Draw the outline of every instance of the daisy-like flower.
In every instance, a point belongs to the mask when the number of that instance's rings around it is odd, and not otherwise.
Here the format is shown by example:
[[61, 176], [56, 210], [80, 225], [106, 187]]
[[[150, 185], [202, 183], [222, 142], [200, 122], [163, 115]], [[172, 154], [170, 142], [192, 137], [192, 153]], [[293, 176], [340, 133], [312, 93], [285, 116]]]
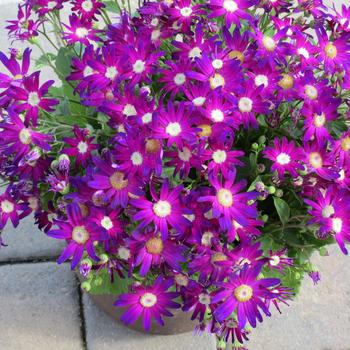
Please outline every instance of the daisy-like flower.
[[75, 14], [69, 16], [69, 24], [63, 24], [67, 30], [67, 31], [63, 33], [63, 39], [66, 40], [68, 45], [72, 45], [79, 42], [87, 46], [93, 42], [97, 42], [101, 40], [97, 35], [99, 31], [92, 28], [92, 22], [89, 20], [84, 20], [80, 18]]
[[169, 91], [173, 97], [179, 92], [183, 92], [188, 84], [189, 81], [188, 76], [188, 72], [191, 71], [191, 63], [188, 59], [183, 61], [175, 62], [170, 61], [166, 61], [168, 68], [161, 70], [161, 76], [159, 81], [164, 83], [164, 88], [168, 93]]
[[73, 6], [72, 11], [76, 12], [80, 14], [83, 20], [90, 19], [96, 20], [96, 15], [100, 15], [101, 13], [100, 9], [101, 10], [106, 6], [101, 1], [97, 0], [75, 0], [73, 1], [72, 2]]
[[249, 35], [247, 31], [241, 34], [238, 27], [233, 31], [232, 36], [227, 27], [223, 27], [222, 32], [223, 30], [223, 36], [226, 44], [229, 50], [229, 58], [238, 60], [242, 65], [247, 60], [248, 56], [248, 50], [250, 41], [249, 40]]
[[147, 198], [132, 199], [130, 204], [140, 210], [134, 215], [133, 219], [137, 221], [141, 221], [138, 226], [139, 230], [154, 222], [156, 230], [160, 230], [163, 241], [167, 239], [169, 231], [169, 226], [174, 229], [179, 233], [183, 233], [186, 228], [190, 223], [185, 217], [185, 214], [191, 214], [180, 201], [180, 194], [183, 189], [183, 186], [178, 186], [172, 189], [170, 189], [168, 180], [165, 180], [161, 186], [159, 198], [151, 184], [151, 193], [153, 201], [149, 201]]
[[271, 250], [269, 251], [268, 264], [271, 269], [276, 269], [280, 271], [282, 273], [286, 266], [291, 266], [295, 265], [293, 259], [288, 257], [287, 254], [287, 248], [285, 248], [278, 251], [274, 252]]
[[180, 103], [176, 108], [172, 102], [168, 102], [167, 108], [161, 109], [157, 112], [157, 116], [152, 123], [151, 127], [154, 133], [154, 137], [159, 139], [163, 139], [167, 140], [167, 146], [170, 147], [175, 143], [180, 150], [183, 150], [184, 140], [190, 143], [196, 141], [196, 132], [201, 131], [197, 128], [193, 128], [191, 125], [191, 120], [189, 116], [184, 103]]
[[244, 192], [240, 193], [240, 191], [246, 187], [246, 183], [245, 179], [235, 184], [235, 172], [233, 172], [231, 176], [222, 184], [216, 177], [209, 177], [210, 184], [215, 188], [215, 195], [203, 196], [197, 199], [200, 202], [212, 202], [212, 213], [213, 217], [218, 219], [221, 227], [224, 230], [232, 228], [232, 221], [234, 220], [243, 226], [245, 226], [249, 224], [248, 218], [257, 218], [257, 213], [256, 204], [249, 205], [248, 201], [257, 198], [257, 192]]
[[23, 53], [22, 59], [22, 63], [20, 64], [17, 59], [18, 52], [15, 50], [11, 51], [11, 55], [8, 59], [3, 52], [0, 52], [0, 60], [3, 65], [8, 71], [11, 75], [10, 76], [4, 73], [0, 73], [0, 88], [7, 88], [11, 85], [20, 85], [23, 80], [27, 75], [30, 65], [30, 61], [31, 49], [26, 48]]
[[26, 203], [22, 203], [17, 201], [11, 196], [9, 187], [0, 197], [0, 229], [3, 229], [8, 221], [9, 219], [12, 223], [13, 227], [17, 227], [20, 220], [30, 214], [31, 210]]
[[310, 42], [310, 38], [304, 33], [297, 31], [293, 36], [294, 41], [291, 47], [291, 50], [293, 54], [298, 56], [300, 61], [301, 66], [302, 70], [308, 67], [313, 67], [318, 65], [319, 61], [316, 57], [319, 51], [318, 47], [317, 47]]
[[237, 109], [239, 110], [234, 113], [238, 117], [245, 128], [253, 127], [257, 129], [258, 125], [255, 114], [259, 113], [264, 114], [268, 114], [268, 104], [262, 99], [261, 94], [263, 87], [261, 84], [258, 88], [254, 86], [252, 82], [246, 82], [243, 87], [241, 92], [237, 95]]
[[276, 287], [280, 284], [280, 280], [276, 278], [266, 278], [258, 279], [263, 264], [258, 264], [251, 268], [246, 267], [241, 270], [239, 274], [231, 276], [228, 282], [223, 282], [218, 285], [222, 288], [218, 292], [214, 294], [212, 299], [215, 304], [220, 301], [224, 301], [214, 310], [214, 315], [217, 320], [222, 321], [230, 317], [233, 312], [236, 310], [239, 326], [242, 330], [246, 326], [247, 320], [254, 329], [257, 324], [257, 320], [262, 323], [262, 317], [260, 310], [264, 312], [266, 316], [272, 316], [266, 305], [265, 300], [275, 299], [278, 295], [272, 292], [272, 289]]
[[271, 167], [271, 171], [277, 171], [278, 175], [281, 179], [284, 178], [285, 172], [289, 172], [294, 178], [298, 176], [297, 170], [304, 168], [300, 163], [303, 157], [302, 150], [295, 145], [294, 141], [289, 142], [287, 138], [283, 137], [282, 139], [276, 138], [273, 141], [273, 146], [264, 148], [266, 149], [263, 152], [264, 157], [271, 160], [273, 163]]
[[344, 3], [341, 8], [341, 12], [337, 11], [337, 10], [334, 5], [334, 9], [336, 14], [334, 17], [334, 18], [340, 25], [344, 31], [350, 32], [350, 5], [348, 8]]
[[258, 2], [254, 0], [210, 0], [210, 4], [209, 4], [211, 11], [208, 18], [214, 18], [224, 16], [226, 26], [229, 27], [233, 24], [240, 26], [241, 19], [250, 20], [253, 18], [251, 16], [246, 10], [250, 7], [256, 4]]
[[318, 38], [318, 42], [320, 46], [320, 56], [324, 63], [325, 69], [331, 72], [334, 72], [340, 68], [338, 67], [349, 68], [350, 64], [350, 45], [348, 41], [348, 37], [345, 35], [343, 35], [333, 41], [328, 36], [326, 30], [322, 27], [317, 27], [316, 31]]
[[339, 157], [339, 162], [342, 163], [345, 161], [350, 160], [350, 131], [346, 131], [348, 132], [343, 133], [339, 139], [335, 141], [334, 146], [332, 152], [336, 157]]
[[31, 128], [27, 127], [19, 117], [15, 114], [11, 114], [10, 118], [7, 122], [1, 123], [1, 128], [0, 135], [1, 137], [0, 144], [3, 149], [4, 154], [8, 155], [13, 154], [15, 155], [15, 160], [19, 160], [30, 152], [33, 144], [38, 147], [44, 150], [49, 151], [51, 148], [48, 142], [52, 141], [52, 137], [35, 131]]
[[64, 153], [70, 156], [75, 157], [76, 163], [77, 166], [81, 165], [85, 166], [90, 158], [91, 160], [91, 155], [92, 151], [98, 149], [98, 145], [93, 143], [94, 137], [89, 137], [89, 131], [86, 129], [80, 129], [76, 124], [73, 128], [74, 138], [65, 137], [63, 141], [71, 147], [63, 148]]
[[146, 276], [152, 266], [158, 266], [164, 262], [171, 268], [178, 271], [181, 271], [180, 263], [187, 261], [183, 255], [186, 248], [169, 239], [164, 240], [155, 232], [145, 232], [145, 233], [134, 231], [130, 244], [131, 252], [135, 254], [134, 266], [141, 266], [140, 271], [140, 276]]
[[172, 279], [166, 280], [159, 276], [155, 281], [152, 286], [136, 286], [132, 292], [127, 294], [121, 294], [114, 305], [118, 307], [126, 307], [127, 309], [120, 318], [127, 325], [135, 323], [138, 318], [142, 317], [144, 329], [149, 332], [153, 318], [157, 323], [163, 326], [164, 322], [162, 316], [172, 317], [173, 316], [168, 309], [176, 309], [180, 308], [180, 304], [172, 301], [180, 295], [176, 292], [168, 292], [168, 290], [172, 285], [173, 283]]
[[107, 201], [109, 201], [112, 208], [115, 209], [119, 205], [125, 208], [129, 201], [129, 196], [138, 196], [143, 193], [140, 189], [138, 180], [134, 176], [129, 176], [124, 172], [121, 171], [116, 167], [97, 157], [94, 157], [93, 160], [96, 166], [95, 172], [92, 176], [92, 180], [87, 181], [88, 187], [98, 190], [102, 190], [105, 195]]
[[37, 0], [33, 1], [37, 7], [37, 12], [39, 16], [45, 16], [45, 14], [58, 10], [60, 10], [63, 8], [63, 4], [64, 0]]
[[59, 228], [51, 230], [46, 234], [52, 238], [66, 240], [67, 245], [60, 256], [57, 261], [60, 264], [72, 257], [71, 265], [72, 271], [79, 263], [83, 256], [84, 250], [86, 250], [89, 256], [95, 261], [99, 261], [99, 259], [95, 252], [94, 245], [94, 241], [101, 242], [108, 238], [106, 232], [103, 228], [97, 226], [90, 218], [83, 215], [81, 209], [77, 203], [73, 203], [66, 206], [67, 215], [67, 221], [59, 220], [55, 220], [55, 224]]
[[50, 112], [54, 111], [53, 107], [59, 103], [58, 100], [50, 98], [44, 97], [48, 92], [49, 88], [53, 85], [54, 81], [50, 80], [39, 86], [39, 80], [40, 72], [36, 72], [23, 79], [23, 86], [14, 86], [9, 90], [9, 94], [12, 99], [16, 101], [16, 111], [20, 113], [25, 111], [26, 113], [25, 120], [28, 125], [31, 122], [35, 127], [37, 124], [38, 115], [40, 109]]

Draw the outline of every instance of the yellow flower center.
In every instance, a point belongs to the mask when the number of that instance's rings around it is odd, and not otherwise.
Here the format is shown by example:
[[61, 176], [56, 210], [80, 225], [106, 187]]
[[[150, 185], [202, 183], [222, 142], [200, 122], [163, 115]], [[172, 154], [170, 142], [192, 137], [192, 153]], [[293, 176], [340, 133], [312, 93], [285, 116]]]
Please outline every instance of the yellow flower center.
[[162, 238], [154, 237], [153, 237], [146, 242], [146, 249], [148, 253], [153, 254], [160, 254], [163, 250], [164, 247], [163, 242], [161, 239]]
[[148, 139], [146, 142], [146, 149], [147, 153], [153, 154], [158, 152], [161, 147], [160, 141], [156, 139]]
[[309, 156], [309, 162], [313, 168], [318, 169], [322, 167], [323, 165], [323, 161], [321, 156], [320, 153], [316, 152], [311, 152]]
[[214, 253], [211, 259], [212, 264], [213, 263], [218, 262], [227, 261], [227, 257], [224, 253], [220, 252], [215, 252], [217, 253]]
[[294, 79], [291, 75], [287, 74], [283, 74], [283, 76], [281, 80], [280, 80], [278, 84], [285, 90], [290, 89], [293, 87], [294, 83]]
[[350, 149], [350, 137], [346, 137], [342, 139], [341, 142], [341, 148], [345, 151], [349, 151]]
[[326, 54], [326, 56], [332, 59], [334, 59], [337, 55], [337, 49], [335, 45], [331, 43], [329, 43], [325, 46], [324, 50]]
[[217, 73], [215, 75], [210, 78], [210, 86], [213, 90], [217, 88], [218, 87], [224, 87], [225, 83], [225, 80], [223, 76]]
[[268, 36], [264, 36], [262, 40], [263, 45], [267, 51], [274, 51], [276, 47], [276, 43], [274, 39]]
[[197, 134], [201, 137], [209, 137], [212, 133], [212, 129], [210, 125], [206, 124], [202, 124], [200, 126], [199, 124], [199, 128], [202, 130]]
[[32, 141], [30, 130], [26, 128], [23, 128], [19, 133], [19, 139], [21, 142], [22, 143], [26, 145], [31, 143]]
[[250, 300], [252, 298], [253, 294], [253, 290], [250, 286], [243, 284], [234, 289], [234, 295], [237, 301], [241, 302], [245, 302]]
[[313, 100], [317, 99], [318, 95], [318, 91], [317, 90], [314, 86], [308, 84], [306, 85], [305, 85], [304, 89], [305, 93], [308, 97], [309, 98], [312, 100]]
[[220, 205], [227, 208], [232, 206], [233, 202], [233, 196], [230, 190], [223, 188], [217, 192], [217, 199]]
[[88, 231], [86, 230], [85, 226], [77, 226], [73, 228], [72, 235], [72, 240], [79, 244], [85, 244], [88, 240], [90, 236]]
[[119, 172], [117, 171], [110, 176], [109, 180], [111, 185], [114, 189], [119, 190], [123, 189], [128, 186], [128, 180], [126, 179], [124, 179], [124, 174], [121, 172]]
[[314, 114], [314, 126], [318, 128], [324, 126], [326, 122], [326, 118], [324, 113], [320, 114], [322, 115], [316, 114]]
[[156, 215], [161, 218], [164, 218], [171, 214], [171, 208], [172, 210], [171, 204], [167, 201], [163, 200], [159, 200], [158, 202], [153, 205], [153, 210]]
[[229, 58], [233, 59], [237, 59], [238, 60], [242, 63], [244, 62], [244, 54], [240, 51], [236, 50], [232, 50], [229, 54]]

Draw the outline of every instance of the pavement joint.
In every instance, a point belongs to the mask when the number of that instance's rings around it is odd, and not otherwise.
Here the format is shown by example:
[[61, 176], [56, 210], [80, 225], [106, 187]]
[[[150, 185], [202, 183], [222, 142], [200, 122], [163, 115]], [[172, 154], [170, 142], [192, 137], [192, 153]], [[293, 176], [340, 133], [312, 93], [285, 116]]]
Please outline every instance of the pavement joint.
[[83, 292], [80, 285], [80, 281], [76, 275], [77, 288], [78, 298], [79, 309], [80, 329], [80, 334], [82, 342], [82, 350], [88, 350], [88, 347], [86, 333], [86, 325], [85, 314], [83, 298]]

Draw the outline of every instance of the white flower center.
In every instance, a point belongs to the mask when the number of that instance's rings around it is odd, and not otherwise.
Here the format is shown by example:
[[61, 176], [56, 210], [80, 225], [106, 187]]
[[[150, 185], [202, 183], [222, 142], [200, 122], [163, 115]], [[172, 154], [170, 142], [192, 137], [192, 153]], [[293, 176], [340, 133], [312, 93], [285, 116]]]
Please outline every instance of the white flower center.
[[315, 114], [314, 117], [314, 126], [317, 127], [322, 127], [324, 126], [326, 122], [326, 118], [324, 113], [320, 114], [322, 115]]
[[144, 307], [146, 308], [150, 308], [154, 306], [157, 302], [157, 297], [155, 294], [147, 292], [148, 293], [143, 294], [140, 299], [140, 304]]
[[104, 216], [101, 221], [101, 225], [104, 229], [109, 230], [113, 228], [113, 226], [114, 226], [112, 221], [109, 216]]
[[138, 166], [142, 164], [143, 162], [143, 157], [141, 153], [137, 151], [136, 151], [132, 153], [131, 158], [131, 162], [134, 164], [132, 165]]
[[134, 105], [128, 103], [128, 104], [125, 105], [123, 109], [123, 114], [128, 117], [137, 115], [137, 113], [136, 109]]
[[123, 246], [118, 248], [118, 255], [120, 258], [120, 259], [124, 260], [128, 260], [130, 257], [130, 250], [125, 247], [124, 248]]
[[19, 133], [19, 139], [23, 145], [24, 144], [27, 145], [31, 143], [32, 141], [30, 130], [26, 128], [23, 128]]
[[227, 12], [231, 12], [231, 13], [235, 12], [238, 8], [238, 6], [236, 2], [232, 0], [225, 0], [223, 3], [223, 7]]
[[200, 97], [202, 96], [198, 97], [192, 100], [192, 103], [196, 106], [198, 107], [203, 105], [205, 103], [206, 99], [205, 97]]
[[186, 78], [185, 74], [181, 73], [177, 73], [179, 74], [176, 74], [174, 78], [174, 82], [177, 86], [181, 86], [182, 85], [186, 82]]
[[214, 69], [220, 69], [222, 68], [224, 63], [223, 62], [221, 59], [216, 59], [212, 61], [212, 65]]
[[29, 92], [28, 97], [28, 104], [33, 107], [35, 107], [39, 105], [40, 101], [40, 99], [37, 92]]
[[203, 233], [201, 240], [201, 244], [205, 246], [211, 246], [211, 239], [213, 238], [214, 234], [212, 232], [208, 231], [207, 231]]
[[252, 112], [253, 102], [250, 98], [246, 97], [241, 97], [238, 103], [239, 110], [242, 112]]
[[77, 29], [76, 27], [75, 33], [78, 38], [86, 38], [84, 37], [88, 36], [89, 32], [87, 28], [83, 27], [78, 27]]
[[233, 202], [233, 196], [231, 191], [227, 189], [223, 188], [217, 192], [217, 199], [220, 205], [227, 208], [232, 206]]
[[137, 60], [133, 65], [133, 71], [134, 73], [139, 74], [143, 73], [145, 70], [145, 62], [141, 60]]
[[285, 165], [290, 163], [291, 159], [290, 155], [287, 154], [283, 152], [279, 154], [276, 158], [277, 162], [282, 165]]
[[263, 86], [266, 87], [268, 86], [268, 77], [265, 75], [260, 74], [256, 76], [254, 80], [255, 84], [257, 87], [261, 85], [265, 85]]
[[159, 38], [161, 34], [160, 30], [158, 29], [156, 29], [152, 31], [151, 36], [151, 40], [153, 41], [157, 41]]
[[309, 162], [312, 167], [316, 169], [321, 168], [323, 165], [323, 161], [321, 156], [320, 153], [316, 152], [311, 152], [309, 156]]
[[202, 293], [200, 295], [199, 293], [198, 299], [199, 303], [203, 305], [207, 305], [206, 306], [210, 305], [211, 301], [211, 299], [210, 295]]
[[271, 255], [269, 262], [271, 266], [277, 266], [280, 262], [280, 257], [276, 255], [272, 256]]
[[172, 122], [168, 124], [166, 128], [166, 133], [171, 136], [174, 137], [178, 136], [181, 132], [182, 131], [181, 126], [178, 122]]
[[1, 208], [2, 212], [6, 213], [8, 214], [13, 212], [14, 210], [14, 204], [11, 202], [7, 200], [3, 200], [1, 203]]
[[93, 4], [91, 0], [86, 0], [84, 1], [83, 1], [81, 5], [82, 9], [86, 12], [90, 12], [93, 8]]
[[81, 154], [85, 154], [88, 150], [88, 146], [86, 142], [82, 141], [80, 141], [77, 146], [78, 152]]
[[341, 218], [333, 218], [332, 221], [332, 230], [337, 234], [341, 232], [342, 230], [342, 228], [343, 222]]
[[202, 50], [198, 47], [194, 47], [194, 48], [190, 50], [188, 55], [190, 59], [199, 58], [203, 57], [202, 56]]
[[313, 100], [317, 99], [318, 95], [318, 91], [317, 90], [314, 86], [310, 85], [306, 84], [308, 85], [305, 85], [304, 90], [306, 95], [312, 100]]
[[159, 22], [159, 19], [157, 18], [153, 18], [151, 21], [151, 26], [155, 27], [158, 26]]
[[211, 111], [211, 117], [213, 121], [218, 122], [222, 122], [224, 119], [224, 113], [219, 109], [215, 109]]
[[189, 282], [188, 277], [184, 275], [178, 274], [176, 274], [174, 279], [175, 279], [176, 284], [178, 284], [180, 286], [187, 286]]
[[180, 149], [178, 152], [178, 156], [182, 161], [187, 162], [190, 160], [191, 156], [192, 156], [191, 151], [189, 148], [185, 147], [184, 147], [182, 151]]
[[253, 294], [253, 289], [248, 285], [242, 284], [234, 290], [234, 295], [238, 302], [245, 302], [250, 300], [252, 298]]
[[106, 68], [105, 77], [108, 79], [113, 80], [117, 77], [118, 73], [118, 72], [117, 68], [113, 66], [110, 66]]
[[79, 244], [84, 244], [88, 240], [90, 236], [88, 232], [84, 226], [77, 226], [73, 228], [72, 235], [72, 240]]
[[191, 7], [183, 7], [185, 8], [181, 8], [180, 11], [180, 12], [183, 17], [187, 17], [191, 16], [191, 15], [193, 11]]
[[262, 40], [263, 45], [267, 51], [274, 51], [274, 50], [276, 47], [276, 43], [274, 39], [268, 36], [264, 36]]
[[156, 215], [161, 218], [164, 218], [171, 214], [171, 209], [172, 211], [171, 204], [167, 201], [163, 200], [159, 200], [158, 202], [153, 205], [153, 210]]
[[310, 55], [306, 48], [302, 47], [300, 48], [298, 48], [297, 53], [305, 58], [305, 59], [309, 59]]
[[334, 214], [335, 212], [334, 207], [331, 205], [326, 205], [322, 210], [322, 217], [324, 218], [328, 218]]
[[226, 151], [222, 150], [217, 150], [213, 153], [212, 157], [215, 163], [220, 164], [224, 163], [226, 161], [227, 157], [227, 155]]
[[151, 122], [152, 120], [152, 113], [149, 112], [145, 114], [142, 117], [142, 122], [145, 124], [147, 124]]

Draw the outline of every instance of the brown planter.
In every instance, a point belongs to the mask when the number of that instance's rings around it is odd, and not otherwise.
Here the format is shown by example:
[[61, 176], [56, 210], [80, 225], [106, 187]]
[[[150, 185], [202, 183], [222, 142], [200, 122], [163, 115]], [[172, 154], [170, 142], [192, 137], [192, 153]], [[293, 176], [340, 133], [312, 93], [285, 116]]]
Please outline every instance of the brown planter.
[[[178, 310], [172, 310], [174, 317], [164, 317], [165, 326], [161, 326], [154, 322], [152, 324], [151, 330], [147, 333], [157, 335], [169, 335], [185, 333], [193, 331], [196, 324], [196, 322], [190, 320], [191, 313]], [[120, 321], [120, 317], [124, 311], [124, 308], [115, 307], [114, 303], [118, 296], [112, 295], [95, 295], [89, 294], [89, 296], [98, 307], [102, 310], [108, 315], [119, 323], [124, 324]], [[135, 324], [124, 326], [136, 331], [146, 333], [143, 329], [142, 320], [138, 319]], [[81, 283], [83, 280], [80, 274], [77, 274]]]

